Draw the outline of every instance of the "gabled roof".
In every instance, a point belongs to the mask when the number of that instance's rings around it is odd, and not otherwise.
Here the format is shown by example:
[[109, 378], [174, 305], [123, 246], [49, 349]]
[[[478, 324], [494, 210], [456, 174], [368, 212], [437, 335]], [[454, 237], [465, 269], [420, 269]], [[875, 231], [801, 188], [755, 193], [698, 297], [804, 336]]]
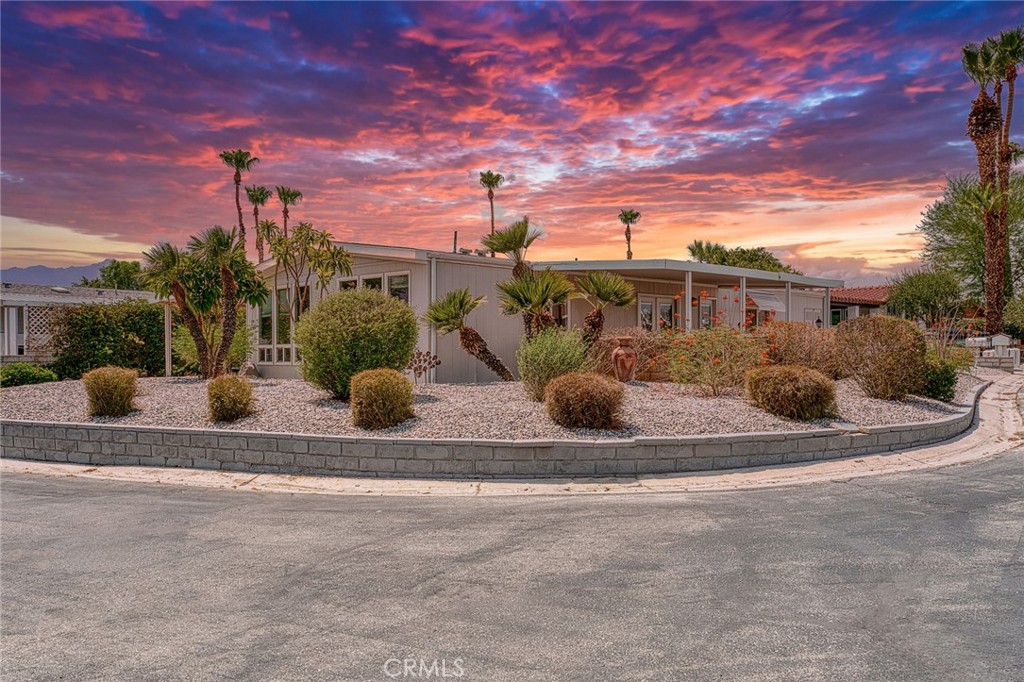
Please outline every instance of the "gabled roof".
[[892, 285], [878, 285], [874, 286], [852, 287], [835, 289], [831, 290], [831, 302], [836, 303], [842, 303], [856, 305], [884, 305], [888, 299], [892, 289]]
[[0, 284], [0, 302], [8, 304], [30, 304], [61, 305], [112, 302], [130, 300], [143, 300], [155, 302], [158, 298], [150, 291], [103, 289], [91, 287], [6, 283]]

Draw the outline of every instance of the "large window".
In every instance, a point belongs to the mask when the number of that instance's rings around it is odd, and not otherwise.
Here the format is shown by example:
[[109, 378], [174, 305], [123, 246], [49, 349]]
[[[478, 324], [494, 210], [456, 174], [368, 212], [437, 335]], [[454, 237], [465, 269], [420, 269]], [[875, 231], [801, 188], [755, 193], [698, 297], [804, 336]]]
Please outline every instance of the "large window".
[[375, 276], [370, 276], [361, 278], [361, 283], [362, 287], [370, 289], [383, 290], [383, 275], [377, 275]]
[[401, 300], [407, 304], [409, 301], [409, 274], [395, 274], [387, 276], [388, 293], [392, 296]]
[[649, 300], [645, 301], [641, 300], [639, 304], [639, 320], [640, 326], [646, 330], [650, 331], [653, 329], [654, 319], [654, 302]]
[[259, 311], [259, 345], [271, 345], [273, 341], [272, 332], [273, 332], [272, 325], [272, 301], [269, 296], [260, 306]]
[[[282, 288], [277, 290], [277, 295], [276, 336], [276, 345], [280, 346], [289, 344], [291, 340], [290, 334], [291, 330], [291, 317], [289, 313], [290, 299], [288, 288]], [[279, 352], [278, 361], [281, 361]]]

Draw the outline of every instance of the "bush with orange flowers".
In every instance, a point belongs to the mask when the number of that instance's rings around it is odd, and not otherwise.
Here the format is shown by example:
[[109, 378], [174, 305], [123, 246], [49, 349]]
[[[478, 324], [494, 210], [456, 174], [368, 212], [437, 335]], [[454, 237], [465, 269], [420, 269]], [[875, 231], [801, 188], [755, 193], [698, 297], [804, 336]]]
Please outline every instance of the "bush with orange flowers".
[[[766, 340], [763, 335], [740, 331], [724, 326], [715, 326], [711, 328], [675, 333], [672, 349], [669, 355], [671, 376], [676, 382], [694, 385], [704, 396], [719, 396], [727, 390], [743, 387], [745, 373], [752, 368], [769, 362], [766, 347]], [[677, 346], [675, 340], [681, 341]]]

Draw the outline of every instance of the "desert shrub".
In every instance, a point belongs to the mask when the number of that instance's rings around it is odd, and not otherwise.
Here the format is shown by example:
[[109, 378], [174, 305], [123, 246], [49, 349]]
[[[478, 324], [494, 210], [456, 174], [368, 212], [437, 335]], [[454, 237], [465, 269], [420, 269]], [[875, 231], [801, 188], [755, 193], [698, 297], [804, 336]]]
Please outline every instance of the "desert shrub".
[[968, 371], [972, 369], [976, 360], [975, 351], [970, 348], [963, 346], [948, 346], [945, 350], [944, 359], [952, 364], [957, 371]]
[[47, 368], [27, 362], [16, 362], [0, 366], [0, 386], [7, 387], [52, 382], [58, 380], [57, 374]]
[[162, 305], [134, 300], [111, 303], [101, 303], [59, 307], [52, 309], [52, 345], [56, 359], [52, 367], [60, 378], [80, 378], [84, 372], [100, 367], [115, 366], [135, 369], [144, 375], [160, 375], [164, 369], [164, 326]]
[[627, 336], [632, 339], [632, 346], [636, 352], [638, 360], [635, 374], [640, 375], [666, 365], [669, 351], [672, 347], [672, 336], [661, 330], [648, 330], [642, 327], [607, 329], [588, 352], [588, 358], [594, 371], [609, 376], [614, 376], [614, 365], [611, 355], [618, 344], [616, 338]]
[[[200, 371], [199, 360], [195, 342], [185, 325], [177, 325], [172, 332], [172, 352], [174, 356], [177, 370], [197, 375]], [[228, 352], [227, 363], [227, 369], [236, 370], [240, 368], [250, 359], [255, 343], [255, 329], [246, 323], [244, 309], [238, 314], [238, 325]], [[215, 349], [219, 346], [222, 327], [216, 324], [213, 329], [210, 347]]]
[[415, 351], [419, 330], [416, 315], [410, 306], [396, 298], [372, 289], [344, 290], [327, 297], [300, 318], [295, 333], [296, 344], [303, 361], [301, 367], [305, 381], [327, 390], [340, 399], [349, 399], [352, 376], [364, 370], [385, 368], [403, 371]]
[[543, 401], [545, 388], [551, 380], [565, 373], [582, 371], [587, 363], [586, 349], [578, 333], [560, 328], [550, 328], [543, 331], [531, 340], [524, 335], [517, 353], [518, 366], [521, 380], [528, 397], [538, 402]]
[[849, 373], [870, 397], [888, 400], [902, 400], [906, 395], [920, 390], [923, 381], [926, 346], [924, 335], [912, 322], [889, 316], [865, 316], [843, 322], [837, 328], [839, 351]]
[[611, 430], [619, 428], [621, 424], [620, 416], [624, 391], [622, 384], [615, 380], [601, 374], [573, 372], [557, 377], [549, 383], [545, 392], [545, 407], [553, 422], [565, 427]]
[[351, 408], [353, 424], [360, 428], [376, 430], [393, 426], [413, 417], [413, 386], [407, 377], [394, 369], [376, 369], [359, 372], [351, 380]]
[[209, 419], [214, 422], [230, 422], [255, 413], [255, 403], [252, 384], [247, 379], [234, 375], [223, 375], [210, 381], [207, 386]]
[[695, 385], [704, 396], [720, 396], [726, 389], [743, 387], [746, 372], [752, 368], [768, 362], [765, 341], [761, 336], [722, 326], [705, 329], [676, 333], [672, 341], [673, 349], [669, 356], [671, 376], [676, 382]]
[[784, 365], [798, 365], [814, 369], [834, 379], [844, 378], [843, 362], [839, 352], [836, 332], [835, 328], [817, 328], [808, 323], [773, 321], [759, 330], [766, 336], [769, 358], [773, 364]]
[[746, 391], [749, 399], [763, 410], [788, 419], [810, 420], [837, 416], [838, 412], [835, 400], [835, 385], [833, 380], [819, 371], [799, 365], [771, 365], [750, 369], [746, 376]]
[[91, 370], [82, 376], [89, 403], [89, 415], [94, 416], [123, 416], [135, 410], [134, 400], [137, 395], [137, 371], [118, 367], [109, 366]]
[[957, 366], [955, 362], [947, 358], [942, 357], [934, 351], [929, 351], [926, 355], [924, 363], [922, 388], [920, 390], [921, 395], [945, 402], [952, 402], [955, 396], [957, 377]]

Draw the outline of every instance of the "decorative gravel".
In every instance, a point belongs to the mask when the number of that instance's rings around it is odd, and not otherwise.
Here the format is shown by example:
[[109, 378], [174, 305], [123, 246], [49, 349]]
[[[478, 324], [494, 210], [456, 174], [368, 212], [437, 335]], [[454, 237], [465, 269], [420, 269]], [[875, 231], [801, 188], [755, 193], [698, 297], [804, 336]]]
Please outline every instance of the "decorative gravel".
[[[186, 378], [141, 378], [138, 411], [122, 418], [90, 418], [86, 413], [86, 395], [80, 380], [0, 389], [0, 414], [3, 418], [42, 421], [107, 423], [270, 432], [419, 438], [530, 439], [600, 439], [639, 436], [679, 436], [724, 433], [806, 430], [830, 426], [827, 420], [805, 423], [780, 419], [747, 403], [740, 395], [706, 398], [695, 395], [691, 388], [674, 384], [634, 382], [626, 386], [622, 431], [569, 430], [553, 424], [541, 404], [528, 400], [518, 382], [469, 385], [419, 385], [415, 392], [415, 417], [393, 428], [372, 432], [353, 427], [348, 403], [330, 399], [329, 394], [298, 380], [254, 379], [258, 413], [232, 423], [209, 423], [206, 412], [206, 381]], [[954, 413], [981, 379], [964, 373], [958, 381], [957, 400], [951, 405], [916, 397], [902, 403], [868, 399], [852, 380], [837, 381], [837, 398], [843, 422], [866, 426], [936, 420]]]

